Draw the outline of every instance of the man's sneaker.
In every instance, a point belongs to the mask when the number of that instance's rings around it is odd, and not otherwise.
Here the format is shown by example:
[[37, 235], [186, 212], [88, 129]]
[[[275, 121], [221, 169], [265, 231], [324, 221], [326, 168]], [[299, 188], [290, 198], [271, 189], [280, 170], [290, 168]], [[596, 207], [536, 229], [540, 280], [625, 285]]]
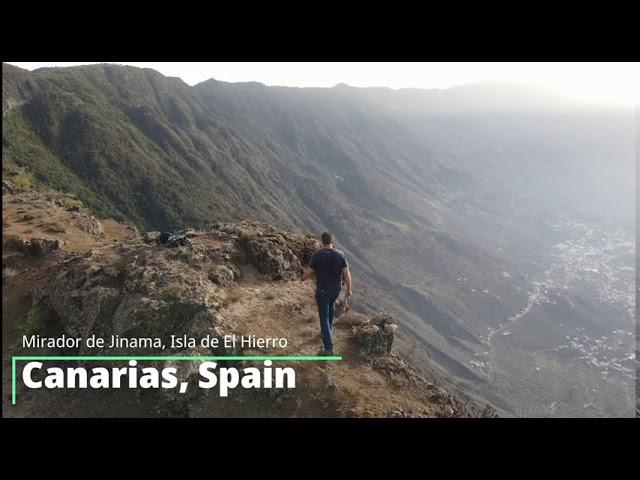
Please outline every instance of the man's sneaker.
[[320, 356], [333, 356], [335, 355], [334, 350], [331, 350], [329, 351], [322, 348], [318, 354]]

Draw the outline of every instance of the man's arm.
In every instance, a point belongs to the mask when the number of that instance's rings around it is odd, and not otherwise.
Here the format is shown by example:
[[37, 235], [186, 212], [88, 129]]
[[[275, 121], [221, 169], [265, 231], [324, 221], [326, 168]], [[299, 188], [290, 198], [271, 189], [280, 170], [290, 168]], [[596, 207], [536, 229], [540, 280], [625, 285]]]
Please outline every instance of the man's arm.
[[302, 275], [301, 280], [301, 281], [305, 281], [306, 280], [314, 275], [315, 271], [314, 269], [310, 267], [306, 267]]
[[310, 278], [315, 274], [315, 270], [317, 266], [317, 258], [316, 251], [311, 257], [308, 265], [305, 269], [302, 275], [301, 280], [303, 282], [309, 278]]
[[342, 270], [342, 275], [345, 283], [346, 289], [346, 296], [348, 297], [352, 295], [352, 291], [351, 278], [350, 271], [348, 267], [344, 267]]

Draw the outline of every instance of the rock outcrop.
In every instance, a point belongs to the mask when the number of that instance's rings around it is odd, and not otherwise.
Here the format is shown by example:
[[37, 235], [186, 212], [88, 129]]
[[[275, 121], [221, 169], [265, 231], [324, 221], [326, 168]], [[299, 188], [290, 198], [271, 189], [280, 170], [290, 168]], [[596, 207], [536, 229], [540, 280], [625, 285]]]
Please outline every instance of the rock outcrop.
[[199, 268], [204, 259], [203, 247], [186, 248], [181, 250], [163, 249], [160, 245], [155, 248], [141, 243], [131, 245], [120, 245], [108, 251], [91, 251], [68, 262], [57, 271], [49, 283], [38, 295], [37, 302], [49, 305], [57, 312], [65, 332], [71, 335], [86, 337], [93, 334], [105, 337], [109, 335], [158, 337], [167, 341], [171, 335], [194, 335], [215, 334], [220, 322], [215, 312], [226, 298], [226, 292], [210, 281], [205, 270]]
[[55, 240], [43, 238], [32, 238], [28, 240], [16, 238], [12, 238], [5, 244], [9, 247], [19, 251], [26, 255], [40, 257], [44, 257], [57, 250], [60, 248], [60, 240]]
[[30, 240], [29, 250], [32, 255], [39, 256], [45, 256], [54, 251], [60, 249], [60, 243], [58, 240], [40, 239], [34, 239], [36, 238]]
[[[272, 280], [295, 279], [301, 272], [303, 259], [309, 258], [317, 243], [312, 238], [278, 231], [270, 225], [249, 221], [238, 224], [225, 224], [208, 232], [189, 232], [195, 244], [172, 249], [148, 241], [158, 236], [153, 233], [145, 235], [139, 241], [91, 251], [65, 262], [52, 278], [46, 287], [34, 293], [34, 303], [45, 304], [56, 311], [65, 332], [73, 336], [108, 335], [130, 336], [141, 335], [168, 339], [172, 335], [219, 335], [227, 326], [216, 312], [225, 301], [232, 283], [240, 277], [239, 264], [249, 265]], [[31, 248], [43, 253], [57, 247], [57, 242], [31, 241]]]
[[268, 275], [274, 280], [292, 280], [301, 274], [304, 266], [308, 264], [311, 256], [316, 250], [320, 248], [320, 244], [313, 236], [297, 234], [279, 231], [271, 225], [250, 220], [237, 224], [211, 224], [211, 230], [227, 235], [231, 238], [239, 240], [246, 260], [257, 268], [260, 273]]
[[356, 339], [361, 348], [362, 353], [367, 356], [377, 357], [391, 352], [395, 333], [399, 329], [396, 321], [390, 314], [379, 314], [360, 326], [355, 333]]

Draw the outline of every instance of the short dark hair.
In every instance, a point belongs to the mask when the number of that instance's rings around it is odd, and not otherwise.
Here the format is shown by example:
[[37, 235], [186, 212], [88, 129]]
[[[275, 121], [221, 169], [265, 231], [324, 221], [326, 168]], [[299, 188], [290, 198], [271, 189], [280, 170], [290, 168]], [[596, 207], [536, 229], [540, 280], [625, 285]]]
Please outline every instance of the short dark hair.
[[329, 232], [323, 232], [321, 235], [321, 240], [323, 245], [329, 245], [333, 243], [334, 243], [334, 235]]

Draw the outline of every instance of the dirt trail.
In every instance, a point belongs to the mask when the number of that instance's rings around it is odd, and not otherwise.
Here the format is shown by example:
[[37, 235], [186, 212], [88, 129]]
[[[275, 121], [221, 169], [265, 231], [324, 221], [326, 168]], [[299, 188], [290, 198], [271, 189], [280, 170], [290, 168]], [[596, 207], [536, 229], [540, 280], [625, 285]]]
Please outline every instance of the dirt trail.
[[[387, 375], [374, 367], [360, 352], [353, 333], [359, 323], [366, 321], [366, 316], [349, 311], [334, 322], [334, 337], [336, 353], [344, 358], [338, 362], [324, 363], [302, 362], [295, 365], [301, 383], [327, 389], [335, 393], [332, 403], [326, 405], [321, 414], [332, 416], [379, 416], [408, 414], [430, 416], [439, 416], [445, 413], [440, 404], [430, 405], [424, 401], [430, 394], [435, 400], [441, 392], [435, 387], [428, 387], [424, 390], [401, 368], [397, 368], [396, 375]], [[255, 354], [316, 355], [322, 346], [313, 293], [313, 284], [296, 282], [287, 282], [280, 284], [262, 284], [256, 283], [240, 284], [234, 292], [235, 301], [219, 311], [221, 315], [237, 324], [239, 332], [250, 332], [259, 337], [284, 337], [289, 342], [286, 348], [257, 350]]]

